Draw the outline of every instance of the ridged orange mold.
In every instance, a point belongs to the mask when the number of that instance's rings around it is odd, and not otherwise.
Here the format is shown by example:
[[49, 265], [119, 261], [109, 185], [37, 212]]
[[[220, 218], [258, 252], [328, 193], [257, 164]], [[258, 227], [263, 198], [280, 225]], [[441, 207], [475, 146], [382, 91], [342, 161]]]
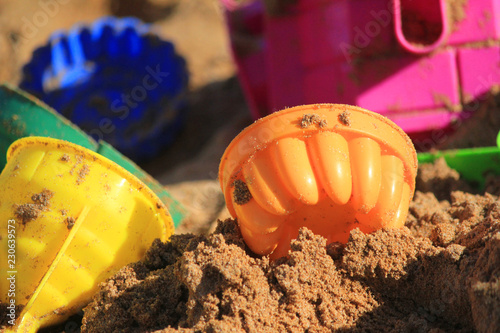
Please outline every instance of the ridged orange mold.
[[287, 255], [291, 240], [297, 236], [299, 228], [304, 226], [327, 238], [328, 242], [347, 242], [350, 230], [357, 228], [365, 232], [372, 232], [381, 228], [398, 228], [403, 226], [414, 191], [417, 168], [417, 156], [411, 140], [397, 125], [379, 114], [354, 106], [335, 104], [316, 104], [289, 108], [260, 119], [242, 131], [230, 144], [222, 157], [219, 172], [219, 178], [229, 212], [236, 218], [245, 241], [252, 251], [260, 255], [269, 255], [272, 259]]

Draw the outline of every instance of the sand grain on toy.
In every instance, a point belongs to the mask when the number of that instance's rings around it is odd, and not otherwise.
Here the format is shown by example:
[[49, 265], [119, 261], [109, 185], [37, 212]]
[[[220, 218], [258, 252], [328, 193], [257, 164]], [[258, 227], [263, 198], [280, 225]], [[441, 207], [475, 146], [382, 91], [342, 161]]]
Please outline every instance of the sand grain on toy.
[[37, 219], [42, 211], [46, 211], [50, 205], [50, 199], [53, 197], [54, 193], [47, 189], [43, 189], [41, 193], [34, 194], [30, 197], [33, 203], [26, 203], [18, 205], [15, 205], [14, 210], [15, 216], [19, 219], [23, 225], [27, 223]]
[[[500, 331], [500, 205], [497, 193], [474, 194], [451, 190], [458, 186], [453, 172], [442, 162], [422, 168], [415, 198], [411, 205], [406, 227], [399, 230], [380, 230], [368, 236], [355, 229], [346, 245], [327, 244], [324, 238], [302, 227], [297, 240], [292, 241], [290, 256], [273, 262], [253, 255], [245, 245], [235, 221], [230, 219], [219, 223], [216, 231], [208, 236], [176, 235], [166, 244], [156, 241], [143, 261], [129, 265], [104, 284], [85, 311], [82, 332], [137, 332], [161, 330], [165, 332], [281, 332], [285, 331], [302, 332], [362, 332], [429, 332], [495, 332]], [[447, 201], [421, 189], [442, 192]], [[497, 176], [491, 184], [497, 189], [500, 182]]]
[[344, 125], [346, 126], [350, 126], [351, 124], [350, 115], [351, 115], [349, 111], [346, 110], [341, 113], [340, 113], [338, 117], [340, 122]]
[[304, 114], [302, 118], [298, 121], [300, 121], [301, 128], [305, 129], [313, 125], [317, 125], [321, 128], [325, 128], [328, 124], [326, 119], [321, 118], [321, 116], [317, 114]]
[[233, 198], [235, 203], [239, 205], [243, 205], [249, 202], [252, 198], [252, 196], [250, 192], [246, 183], [241, 180], [235, 180], [233, 184], [233, 185], [235, 189], [233, 193]]

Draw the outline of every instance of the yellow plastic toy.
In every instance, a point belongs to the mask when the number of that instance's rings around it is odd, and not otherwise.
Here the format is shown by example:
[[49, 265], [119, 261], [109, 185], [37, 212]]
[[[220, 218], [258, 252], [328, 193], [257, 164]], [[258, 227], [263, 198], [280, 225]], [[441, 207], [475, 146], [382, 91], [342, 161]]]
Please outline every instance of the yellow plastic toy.
[[15, 141], [8, 150], [8, 162], [0, 177], [0, 272], [1, 302], [25, 306], [20, 313], [15, 313], [15, 326], [8, 325], [8, 332], [36, 332], [38, 328], [62, 322], [88, 302], [97, 289], [98, 285], [126, 264], [139, 260], [156, 237], [166, 241], [174, 231], [173, 222], [166, 208], [153, 192], [131, 174], [113, 162], [85, 148], [60, 140], [38, 137], [29, 137]]
[[277, 258], [287, 254], [291, 239], [297, 238], [299, 227], [305, 226], [313, 231], [326, 237], [329, 242], [347, 242], [350, 230], [357, 228], [365, 232], [372, 232], [380, 228], [397, 228], [403, 226], [414, 190], [417, 167], [417, 155], [409, 137], [395, 124], [379, 114], [354, 106], [331, 104], [315, 104], [295, 107], [274, 113], [259, 120], [241, 132], [229, 145], [222, 158], [219, 171], [219, 178], [229, 212], [237, 219], [245, 241], [252, 251], [258, 254]]

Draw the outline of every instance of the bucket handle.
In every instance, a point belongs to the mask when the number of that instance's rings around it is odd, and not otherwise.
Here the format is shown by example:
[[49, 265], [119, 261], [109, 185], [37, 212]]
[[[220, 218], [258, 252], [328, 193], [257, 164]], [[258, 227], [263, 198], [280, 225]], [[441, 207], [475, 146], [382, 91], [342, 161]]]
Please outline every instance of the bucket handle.
[[[393, 0], [394, 22], [395, 34], [398, 41], [401, 46], [408, 51], [415, 54], [425, 54], [431, 52], [442, 44], [445, 40], [449, 32], [446, 1], [444, 0]], [[408, 31], [404, 25], [406, 20], [408, 24], [408, 20], [403, 19], [403, 12], [408, 7], [413, 7], [416, 12], [420, 11], [423, 15], [423, 17], [434, 19], [434, 23], [441, 23], [441, 30], [438, 36], [431, 42], [424, 40], [415, 40], [415, 36], [410, 36]]]

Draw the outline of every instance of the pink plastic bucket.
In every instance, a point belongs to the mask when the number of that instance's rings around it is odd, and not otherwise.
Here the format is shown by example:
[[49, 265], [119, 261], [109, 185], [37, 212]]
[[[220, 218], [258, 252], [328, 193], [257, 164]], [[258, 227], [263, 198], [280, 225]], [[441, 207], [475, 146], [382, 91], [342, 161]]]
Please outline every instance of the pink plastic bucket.
[[[388, 117], [401, 127], [413, 138], [433, 140], [452, 128], [452, 124], [474, 110], [470, 103], [482, 99], [500, 79], [500, 0], [467, 1], [460, 9], [458, 4], [449, 5], [446, 0], [299, 0], [270, 14], [261, 1], [224, 1], [234, 57], [238, 66], [240, 79], [254, 117], [257, 118], [286, 107], [314, 103], [342, 103], [355, 105], [375, 111]], [[416, 147], [424, 150], [432, 147]], [[251, 47], [244, 46], [249, 40]]]

